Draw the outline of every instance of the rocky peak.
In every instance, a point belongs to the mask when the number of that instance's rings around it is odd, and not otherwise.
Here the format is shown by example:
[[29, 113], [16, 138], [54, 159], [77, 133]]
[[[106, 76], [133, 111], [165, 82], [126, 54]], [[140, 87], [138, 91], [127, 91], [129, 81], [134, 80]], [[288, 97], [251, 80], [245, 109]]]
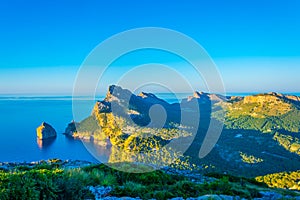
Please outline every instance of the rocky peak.
[[152, 106], [157, 104], [162, 106], [165, 110], [168, 116], [168, 120], [172, 119], [173, 121], [177, 120], [178, 121], [180, 113], [178, 104], [176, 105], [171, 104], [157, 97], [151, 93], [147, 93], [143, 92], [138, 95], [131, 93], [130, 91], [119, 86], [111, 85], [109, 88], [106, 96], [104, 100], [96, 103], [92, 112], [92, 116], [96, 116], [100, 113], [113, 113], [113, 115], [120, 116], [126, 118], [130, 118], [134, 117], [133, 120], [138, 124], [147, 124], [150, 119], [149, 115], [149, 111]]
[[110, 85], [108, 91], [106, 95], [105, 101], [120, 101], [126, 99], [130, 99], [133, 94], [128, 90], [127, 89], [123, 89], [122, 87], [114, 85]]
[[210, 100], [214, 102], [219, 102], [228, 101], [228, 98], [225, 96], [217, 94], [210, 94], [209, 97], [210, 95]]
[[214, 102], [227, 101], [227, 98], [224, 96], [216, 94], [210, 94], [208, 93], [195, 91], [193, 94], [193, 96], [189, 96], [187, 99], [187, 101], [191, 101], [193, 99], [197, 99], [198, 101], [207, 102], [211, 101]]
[[193, 97], [196, 98], [200, 98], [208, 95], [207, 94], [207, 93], [195, 91], [193, 94]]
[[208, 100], [208, 95], [207, 97], [208, 94], [207, 93], [195, 91], [192, 96], [188, 96], [187, 99], [187, 101], [190, 101], [194, 99], [203, 100]]
[[283, 97], [285, 95], [278, 93], [274, 92], [270, 92], [266, 94], [273, 96], [278, 96]]

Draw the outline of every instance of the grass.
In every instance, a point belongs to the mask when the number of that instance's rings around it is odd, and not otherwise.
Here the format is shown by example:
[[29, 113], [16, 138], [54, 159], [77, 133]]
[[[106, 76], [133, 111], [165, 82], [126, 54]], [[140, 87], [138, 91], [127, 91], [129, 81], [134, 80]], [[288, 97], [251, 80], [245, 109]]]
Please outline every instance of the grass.
[[270, 174], [264, 176], [260, 176], [256, 177], [257, 182], [261, 182], [266, 184], [270, 187], [280, 188], [287, 189], [300, 190], [300, 181], [299, 183], [300, 177], [300, 169], [299, 171], [289, 172], [282, 172]]
[[[192, 197], [196, 197], [208, 194], [222, 194], [250, 198], [259, 197], [259, 191], [263, 190], [267, 190], [266, 185], [258, 182], [254, 179], [249, 179], [227, 175], [217, 174], [208, 174], [208, 176], [216, 178], [215, 181], [200, 183], [194, 182], [183, 176], [168, 174], [162, 171], [155, 171], [144, 173], [130, 173], [116, 170], [103, 164], [93, 165], [80, 168], [66, 169], [59, 165], [59, 161], [48, 164], [44, 163], [35, 165], [32, 167], [17, 167], [12, 170], [4, 171], [0, 171], [0, 199], [82, 199], [93, 198], [93, 196], [87, 188], [89, 186], [110, 186], [114, 189], [108, 195], [120, 197], [124, 196], [137, 197], [144, 199], [148, 199], [152, 198], [159, 199], [166, 199], [176, 197], [181, 197], [185, 198]], [[118, 163], [118, 168], [136, 168], [135, 164], [129, 163]]]

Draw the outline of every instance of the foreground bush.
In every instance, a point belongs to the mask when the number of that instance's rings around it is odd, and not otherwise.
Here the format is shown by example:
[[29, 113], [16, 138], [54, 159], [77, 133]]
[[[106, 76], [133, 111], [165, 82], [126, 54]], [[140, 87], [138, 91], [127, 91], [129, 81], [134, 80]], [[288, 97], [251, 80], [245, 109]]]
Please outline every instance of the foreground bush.
[[[97, 165], [90, 165], [86, 167], [76, 168], [67, 168], [59, 164], [59, 162], [54, 162], [50, 163], [45, 163], [32, 166], [18, 166], [8, 170], [0, 170], [0, 200], [13, 199], [93, 199], [94, 197], [88, 189], [88, 186], [112, 186], [112, 191], [107, 195], [120, 197], [124, 196], [139, 197], [143, 199], [148, 199], [152, 198], [159, 199], [166, 199], [176, 197], [196, 197], [207, 194], [223, 194], [248, 198], [259, 197], [259, 191], [268, 189], [263, 185], [258, 183], [254, 180], [218, 174], [210, 174], [209, 176], [214, 177], [208, 182], [196, 182], [179, 175], [174, 175], [168, 174], [162, 171], [154, 171], [146, 173], [129, 173], [116, 170], [103, 164]], [[118, 168], [136, 168], [136, 165], [129, 163], [120, 163]]]

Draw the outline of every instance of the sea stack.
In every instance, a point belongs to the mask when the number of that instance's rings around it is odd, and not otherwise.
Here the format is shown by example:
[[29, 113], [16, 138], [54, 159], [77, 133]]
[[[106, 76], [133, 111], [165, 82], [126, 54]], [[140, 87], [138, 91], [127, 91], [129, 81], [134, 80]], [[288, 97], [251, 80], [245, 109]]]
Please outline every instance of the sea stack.
[[52, 138], [56, 137], [57, 134], [54, 128], [50, 125], [45, 122], [43, 122], [38, 128], [37, 126], [36, 132], [37, 130], [37, 135], [38, 139], [43, 140], [50, 138]]

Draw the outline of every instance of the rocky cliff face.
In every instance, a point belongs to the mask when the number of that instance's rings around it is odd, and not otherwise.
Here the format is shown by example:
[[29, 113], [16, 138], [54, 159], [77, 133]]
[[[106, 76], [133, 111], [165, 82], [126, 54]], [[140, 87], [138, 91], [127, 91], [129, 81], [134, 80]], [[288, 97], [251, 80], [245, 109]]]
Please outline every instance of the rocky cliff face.
[[[138, 95], [133, 94], [128, 90], [122, 88], [118, 86], [113, 85], [109, 87], [105, 100], [97, 102], [93, 110], [93, 115], [100, 113], [113, 113], [114, 115], [124, 117], [125, 119], [134, 121], [138, 125], [144, 126], [150, 123], [149, 109], [154, 105], [159, 105], [163, 109], [167, 116], [167, 120], [166, 125], [170, 122], [179, 122], [180, 118], [180, 113], [179, 104], [170, 104], [163, 100], [150, 93], [145, 93], [143, 92]], [[159, 115], [158, 111], [156, 114]]]
[[57, 134], [54, 128], [50, 125], [45, 122], [43, 122], [36, 130], [38, 139], [43, 140], [50, 138], [53, 138], [57, 136]]

